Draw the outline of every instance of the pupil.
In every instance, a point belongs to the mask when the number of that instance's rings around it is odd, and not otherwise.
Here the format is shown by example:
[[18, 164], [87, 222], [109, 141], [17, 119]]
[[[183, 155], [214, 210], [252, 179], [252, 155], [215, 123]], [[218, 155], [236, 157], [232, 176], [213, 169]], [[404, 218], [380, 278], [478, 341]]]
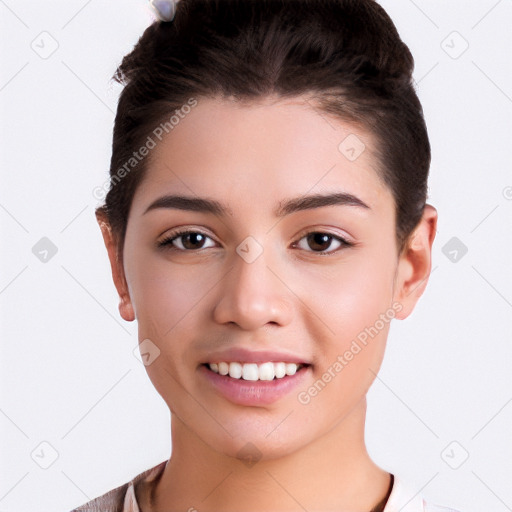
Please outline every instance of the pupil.
[[[192, 246], [187, 248], [193, 248], [191, 249], [197, 248], [197, 245], [193, 245], [198, 241], [195, 239], [203, 237], [203, 235], [199, 233], [189, 233], [184, 236], [184, 240], [188, 240], [189, 237], [193, 239]], [[187, 243], [185, 242], [182, 244], [186, 247], [187, 247]]]
[[[323, 244], [328, 246], [326, 247], [315, 247], [321, 251], [322, 251], [328, 248], [330, 243], [331, 236], [327, 234], [317, 233], [313, 233], [308, 236], [308, 241], [318, 245], [322, 245]], [[311, 248], [315, 249], [311, 243], [310, 245]]]

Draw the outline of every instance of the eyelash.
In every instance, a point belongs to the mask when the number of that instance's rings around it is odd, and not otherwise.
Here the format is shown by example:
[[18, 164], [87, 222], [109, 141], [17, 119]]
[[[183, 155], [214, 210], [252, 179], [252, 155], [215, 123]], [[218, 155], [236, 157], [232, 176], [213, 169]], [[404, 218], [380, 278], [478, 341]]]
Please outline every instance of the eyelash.
[[[211, 239], [207, 234], [197, 230], [187, 230], [186, 229], [172, 232], [164, 239], [158, 243], [158, 247], [183, 252], [198, 252], [202, 250], [202, 247], [196, 250], [182, 249], [174, 247], [171, 243], [175, 240], [186, 234], [201, 234], [201, 235]], [[348, 248], [356, 245], [339, 236], [332, 233], [320, 231], [309, 231], [302, 234], [298, 240], [294, 245], [301, 241], [304, 238], [311, 234], [319, 234], [326, 235], [338, 241], [342, 244], [341, 247], [333, 251], [305, 251], [318, 255], [327, 256], [338, 253], [340, 251], [344, 248]]]

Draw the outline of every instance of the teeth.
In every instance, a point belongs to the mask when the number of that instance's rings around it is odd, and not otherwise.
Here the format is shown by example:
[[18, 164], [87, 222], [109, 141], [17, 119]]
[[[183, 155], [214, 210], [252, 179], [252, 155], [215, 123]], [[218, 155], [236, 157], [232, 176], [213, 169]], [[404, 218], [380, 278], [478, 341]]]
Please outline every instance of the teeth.
[[279, 363], [274, 363], [274, 367], [275, 377], [277, 378], [281, 378], [285, 376], [286, 374], [286, 364], [282, 362], [277, 362]]
[[211, 370], [222, 375], [228, 375], [233, 378], [254, 381], [260, 380], [265, 381], [269, 381], [275, 378], [279, 379], [289, 375], [293, 375], [305, 365], [300, 364], [279, 362], [267, 362], [259, 364], [253, 363], [247, 363], [243, 364], [238, 362], [220, 362], [218, 363], [209, 363], [208, 365]]
[[257, 367], [259, 380], [265, 380], [269, 381], [274, 379], [275, 373], [274, 365], [272, 362], [269, 362], [258, 365], [254, 365]]
[[296, 364], [292, 363], [286, 363], [285, 367], [286, 369], [286, 374], [289, 375], [294, 375], [296, 372], [298, 368]]
[[[222, 362], [218, 363], [218, 371], [220, 375], [228, 375], [229, 371], [229, 364], [225, 362]], [[212, 365], [210, 365], [210, 370], [211, 368], [214, 372], [216, 368], [212, 368]], [[215, 365], [215, 363], [212, 364]]]
[[[242, 373], [242, 378], [245, 380], [249, 380], [254, 381], [258, 380], [259, 376], [259, 372], [258, 365], [256, 364], [243, 364], [245, 365], [241, 365]], [[232, 367], [231, 366], [232, 362], [230, 365], [230, 369]]]
[[241, 364], [236, 362], [233, 362], [229, 364], [229, 376], [236, 379], [240, 379], [242, 376], [242, 371], [243, 369]]

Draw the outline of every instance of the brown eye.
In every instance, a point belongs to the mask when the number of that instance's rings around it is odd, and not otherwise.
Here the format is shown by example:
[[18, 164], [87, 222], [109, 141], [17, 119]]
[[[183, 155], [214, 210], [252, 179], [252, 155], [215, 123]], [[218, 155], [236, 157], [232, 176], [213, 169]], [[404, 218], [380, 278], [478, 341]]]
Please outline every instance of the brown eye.
[[[185, 251], [191, 251], [204, 248], [205, 240], [211, 238], [203, 233], [196, 231], [189, 231], [176, 232], [172, 233], [158, 244], [160, 247], [169, 246], [174, 249]], [[174, 244], [174, 242], [178, 242], [181, 241], [181, 244]]]
[[333, 234], [321, 232], [311, 232], [306, 234], [307, 235], [303, 237], [298, 241], [306, 240], [307, 246], [313, 250], [304, 249], [308, 252], [318, 253], [320, 254], [324, 253], [329, 254], [337, 252], [337, 250], [326, 251], [331, 245], [334, 240], [339, 244], [338, 249], [342, 248], [345, 246], [350, 246], [354, 245], [344, 239], [340, 237]]

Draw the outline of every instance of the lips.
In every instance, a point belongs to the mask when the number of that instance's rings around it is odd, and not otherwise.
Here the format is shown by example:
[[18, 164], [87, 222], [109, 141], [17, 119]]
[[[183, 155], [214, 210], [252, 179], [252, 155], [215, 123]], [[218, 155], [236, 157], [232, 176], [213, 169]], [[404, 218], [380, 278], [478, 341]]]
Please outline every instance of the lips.
[[255, 351], [239, 347], [239, 348], [234, 347], [224, 351], [214, 352], [208, 355], [208, 359], [204, 360], [201, 364], [206, 364], [223, 362], [237, 362], [241, 364], [248, 363], [253, 363], [260, 364], [269, 362], [278, 363], [291, 363], [307, 365], [311, 365], [311, 361], [307, 358], [284, 352], [270, 351]]
[[[248, 406], [263, 406], [271, 404], [279, 400], [289, 394], [301, 384], [311, 377], [311, 366], [305, 366], [301, 368], [292, 375], [287, 375], [282, 378], [275, 378], [271, 380], [246, 380], [242, 378], [234, 378], [228, 375], [222, 375], [209, 369], [207, 364], [201, 364], [198, 369], [198, 374], [203, 382], [206, 383], [222, 396], [234, 404]], [[204, 392], [208, 392], [207, 387]]]

